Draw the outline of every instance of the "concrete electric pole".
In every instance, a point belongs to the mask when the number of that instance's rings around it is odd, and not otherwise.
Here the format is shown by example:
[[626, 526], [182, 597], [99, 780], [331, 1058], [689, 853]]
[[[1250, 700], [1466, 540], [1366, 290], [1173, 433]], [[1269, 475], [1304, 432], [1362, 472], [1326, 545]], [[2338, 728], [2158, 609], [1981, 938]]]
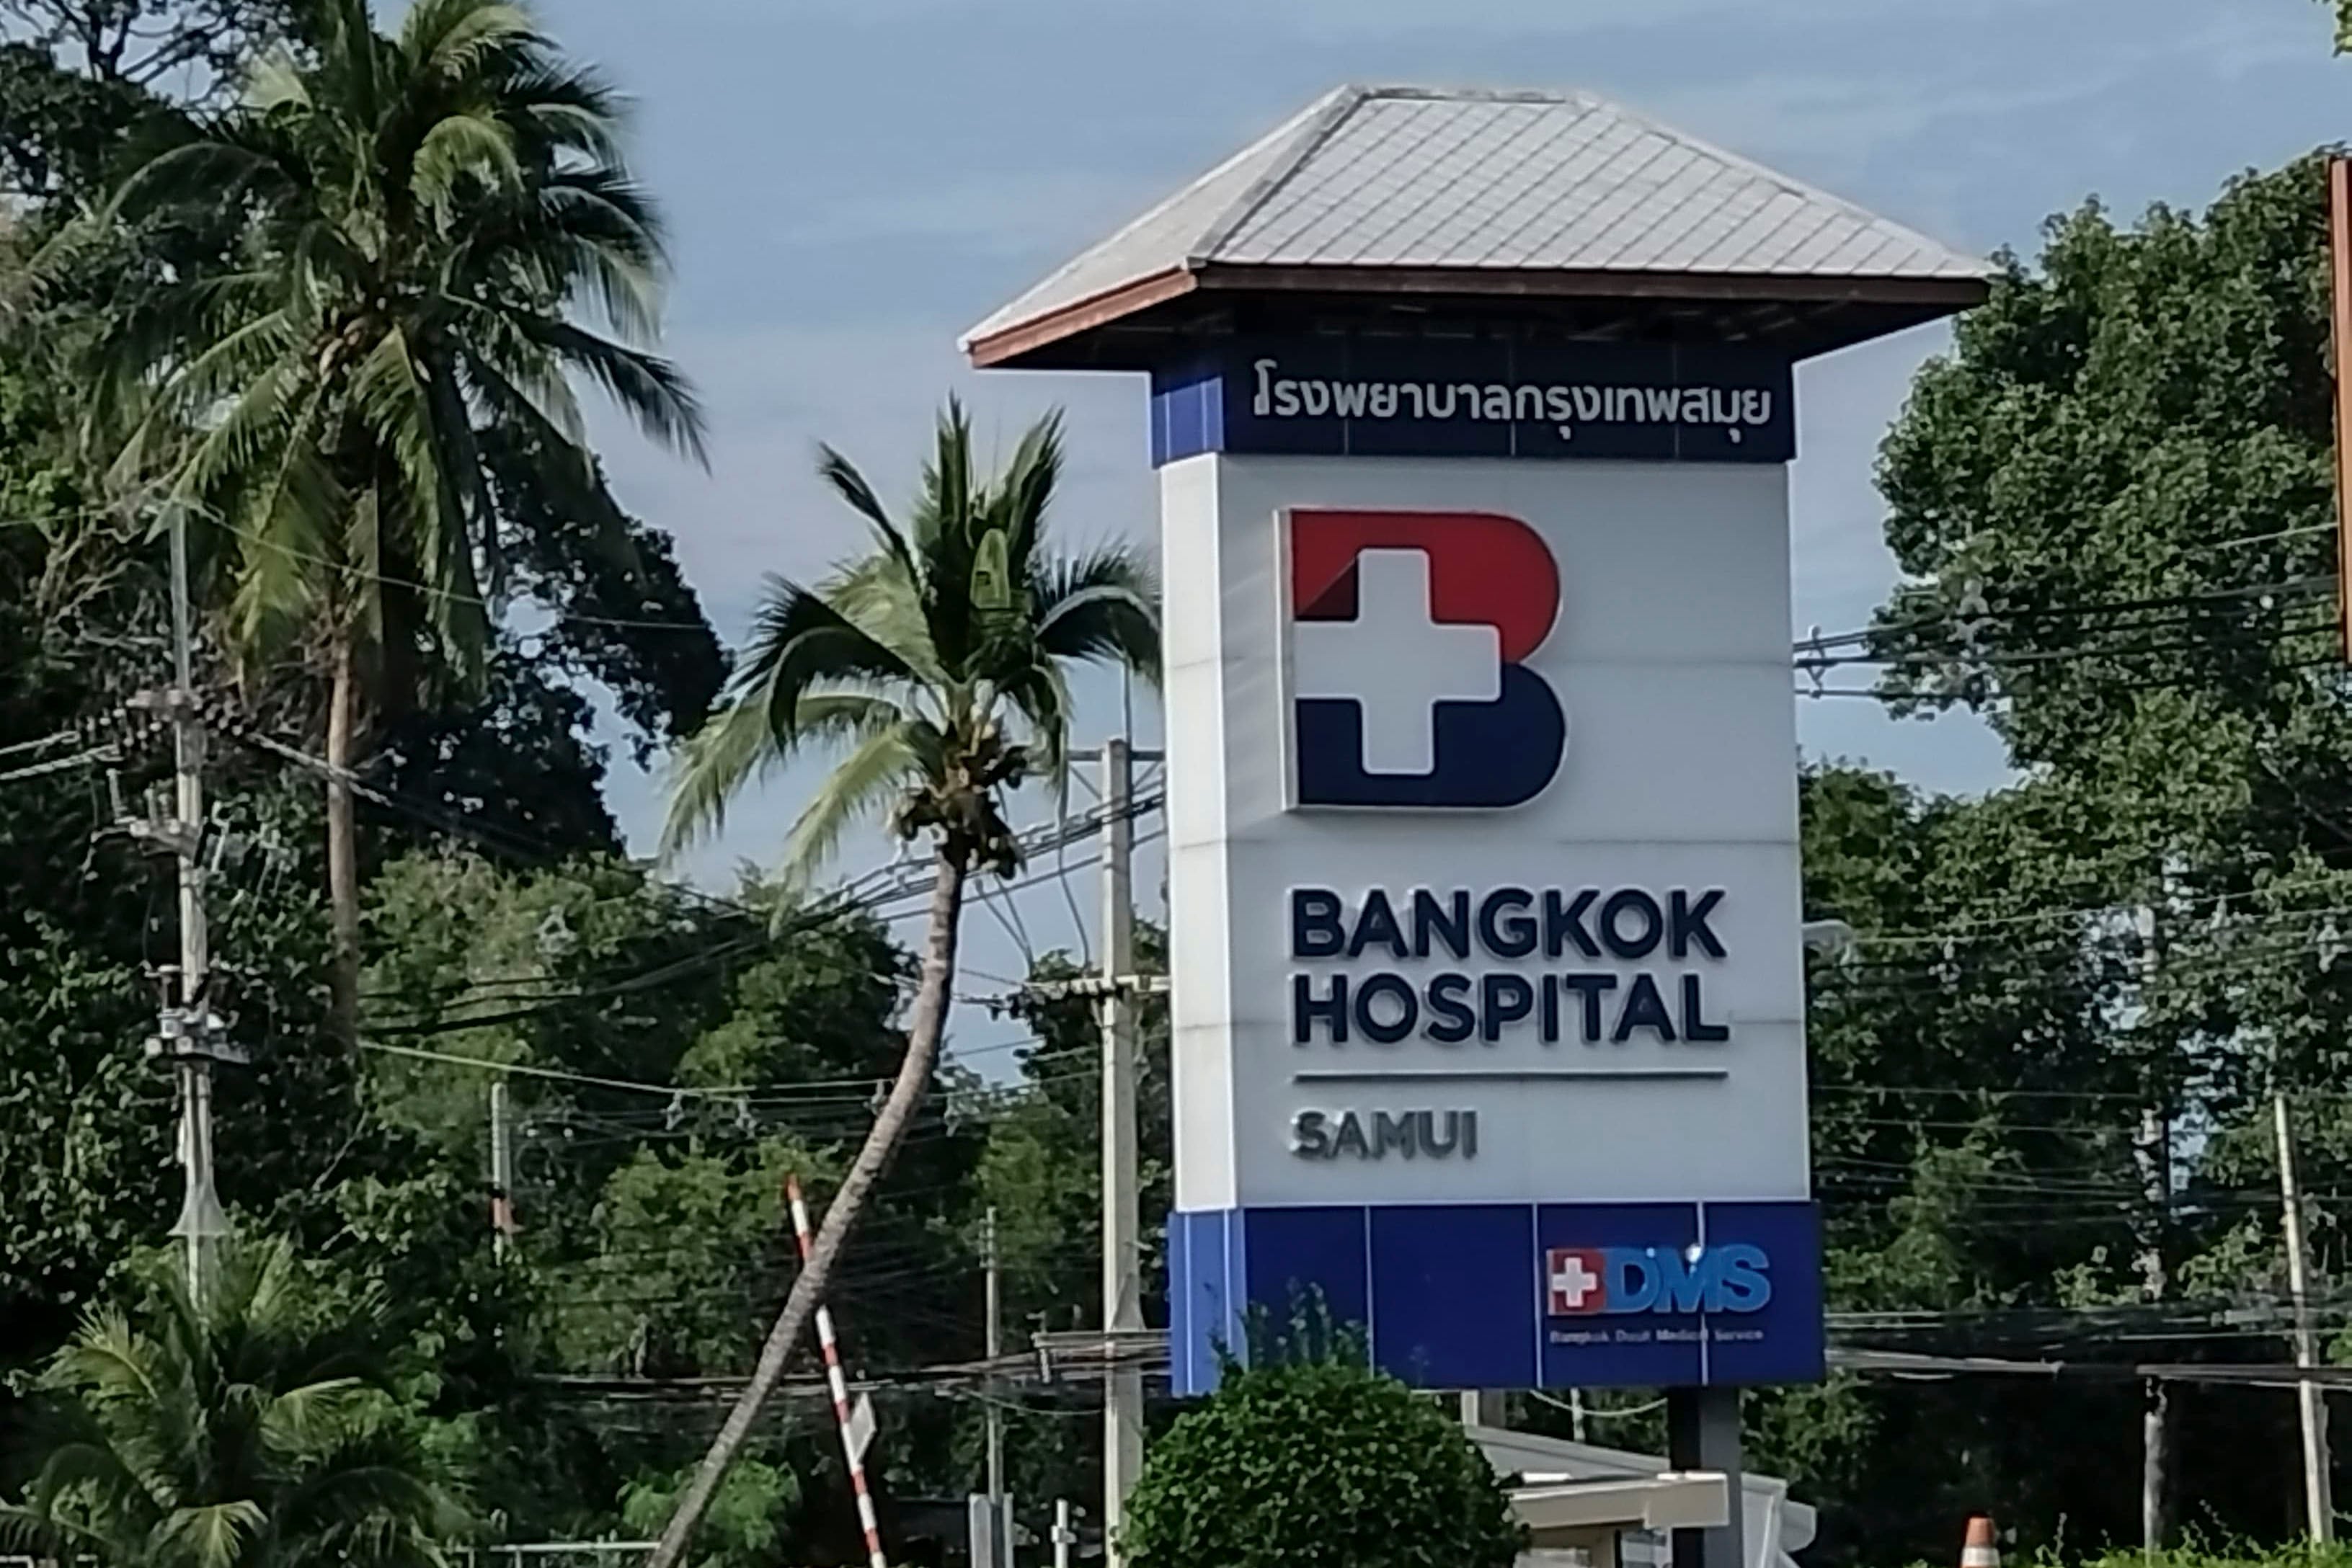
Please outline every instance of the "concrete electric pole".
[[156, 1035], [147, 1042], [148, 1054], [173, 1067], [180, 1103], [179, 1152], [184, 1169], [184, 1204], [172, 1233], [183, 1240], [190, 1294], [200, 1301], [205, 1290], [212, 1247], [231, 1229], [218, 1202], [213, 1171], [212, 1064], [245, 1060], [225, 1039], [225, 1025], [208, 1000], [211, 962], [205, 887], [204, 736], [194, 685], [193, 624], [185, 507], [174, 505], [169, 528], [171, 612], [174, 658], [173, 685], [160, 698], [151, 695], [141, 704], [170, 720], [173, 736], [175, 786], [171, 812], [158, 820], [137, 818], [125, 824], [135, 839], [169, 852], [174, 867], [179, 920], [179, 962], [165, 985]]
[[1001, 1353], [1001, 1278], [997, 1210], [991, 1205], [984, 1216], [985, 1314], [985, 1353], [991, 1365], [990, 1396], [986, 1407], [986, 1483], [992, 1518], [1001, 1520], [1003, 1511], [1003, 1412], [994, 1364]]
[[[2144, 1207], [2136, 1223], [2142, 1301], [2152, 1304], [2165, 1300], [2168, 1291], [2168, 1240], [2171, 1185], [2171, 1120], [2160, 1070], [2151, 1083], [2150, 1102], [2142, 1108], [2133, 1151]], [[2168, 1532], [2171, 1490], [2171, 1414], [2168, 1385], [2159, 1377], [2147, 1377], [2142, 1385], [2143, 1439], [2141, 1504], [2144, 1552], [2151, 1556], [2162, 1549]], [[2158, 906], [2151, 904], [2134, 912], [2140, 948], [2137, 1004], [2142, 1013], [2163, 967], [2164, 933]], [[2168, 857], [2159, 868], [2159, 898], [2170, 908], [2179, 863]]]
[[[2309, 1307], [2307, 1242], [2287, 1095], [2280, 1092], [2273, 1101], [2284, 1225], [2297, 1367], [2307, 1369], [2319, 1365], [2317, 1340]], [[2326, 1542], [2334, 1539], [2331, 1463], [2326, 1409], [2320, 1384], [2300, 1379], [2296, 1385], [2301, 1425], [2305, 1494], [2309, 1537], [2314, 1542]]]
[[[1125, 737], [1113, 737], [1102, 748], [1104, 904], [1102, 939], [1102, 1146], [1103, 1318], [1107, 1345], [1129, 1343], [1123, 1335], [1141, 1330], [1138, 1166], [1135, 1001], [1129, 992], [1133, 974], [1131, 753]], [[1125, 1502], [1141, 1467], [1143, 1430], [1141, 1374], [1113, 1358], [1105, 1369], [1104, 1522], [1107, 1561], [1115, 1568], [1123, 1560], [1114, 1545]]]

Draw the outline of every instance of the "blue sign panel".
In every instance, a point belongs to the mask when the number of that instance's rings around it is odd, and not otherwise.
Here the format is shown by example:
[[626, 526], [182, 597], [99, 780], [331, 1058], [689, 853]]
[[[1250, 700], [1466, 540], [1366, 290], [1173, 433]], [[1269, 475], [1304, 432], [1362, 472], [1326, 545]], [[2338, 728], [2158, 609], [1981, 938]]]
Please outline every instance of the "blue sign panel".
[[1734, 346], [1658, 344], [1530, 344], [1506, 339], [1439, 340], [1333, 336], [1276, 340], [1238, 340], [1153, 372], [1151, 448], [1155, 466], [1204, 452], [1333, 455], [1478, 456], [1759, 463], [1788, 463], [1796, 451], [1791, 367], [1781, 354]]
[[1803, 1201], [1704, 1203], [1414, 1205], [1274, 1207], [1176, 1213], [1170, 1218], [1171, 1381], [1180, 1396], [1213, 1388], [1223, 1350], [1245, 1359], [1254, 1309], [1278, 1330], [1311, 1292], [1336, 1321], [1363, 1328], [1376, 1364], [1412, 1385], [1431, 1388], [1666, 1386], [1805, 1382], [1823, 1375], [1824, 1344], [1819, 1230], [1815, 1207]]

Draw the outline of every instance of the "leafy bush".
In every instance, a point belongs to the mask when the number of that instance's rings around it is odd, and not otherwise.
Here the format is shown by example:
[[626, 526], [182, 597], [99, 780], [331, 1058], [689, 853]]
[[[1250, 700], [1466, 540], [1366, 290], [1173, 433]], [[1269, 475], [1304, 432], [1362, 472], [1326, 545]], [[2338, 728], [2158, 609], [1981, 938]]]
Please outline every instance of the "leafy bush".
[[1267, 1359], [1247, 1369], [1229, 1364], [1217, 1393], [1181, 1417], [1152, 1450], [1130, 1500], [1122, 1541], [1134, 1568], [1509, 1568], [1522, 1542], [1501, 1481], [1485, 1458], [1439, 1405], [1349, 1357]]

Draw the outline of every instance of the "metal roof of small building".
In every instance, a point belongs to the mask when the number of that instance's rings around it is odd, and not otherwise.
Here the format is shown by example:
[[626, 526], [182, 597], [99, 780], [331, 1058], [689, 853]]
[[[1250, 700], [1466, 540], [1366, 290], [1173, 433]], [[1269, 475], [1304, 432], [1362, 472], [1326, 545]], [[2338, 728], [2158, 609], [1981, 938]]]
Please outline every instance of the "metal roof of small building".
[[1074, 260], [974, 328], [963, 341], [977, 363], [1047, 362], [1037, 351], [1205, 287], [1341, 293], [1539, 294], [1593, 298], [1664, 298], [1893, 304], [1920, 319], [1980, 300], [1992, 268], [1916, 232], [1591, 95], [1350, 87], [1338, 89]]

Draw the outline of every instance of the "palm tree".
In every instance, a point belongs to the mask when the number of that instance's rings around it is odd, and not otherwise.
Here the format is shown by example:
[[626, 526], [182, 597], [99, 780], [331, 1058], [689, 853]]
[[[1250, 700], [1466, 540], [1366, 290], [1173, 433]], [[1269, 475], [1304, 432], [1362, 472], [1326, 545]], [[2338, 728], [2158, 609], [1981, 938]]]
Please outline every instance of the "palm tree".
[[[394, 37], [374, 32], [364, 0], [319, 0], [295, 7], [291, 41], [260, 62], [239, 105], [212, 121], [189, 121], [124, 179], [107, 214], [117, 223], [229, 208], [247, 220], [226, 267], [157, 285], [119, 316], [99, 342], [93, 425], [127, 430], [116, 479], [156, 483], [209, 528], [230, 642], [248, 674], [297, 649], [323, 685], [335, 1025], [345, 1040], [355, 1036], [359, 903], [351, 768], [371, 699], [389, 707], [442, 677], [478, 682], [519, 509], [500, 501], [520, 486], [602, 524], [617, 549], [625, 529], [585, 446], [569, 374], [596, 382], [656, 438], [699, 455], [700, 416], [674, 368], [635, 346], [653, 332], [664, 256], [656, 216], [619, 161], [616, 99], [593, 76], [563, 63], [526, 11], [503, 0], [417, 0]], [[604, 332], [573, 319], [584, 307]]]
[[1071, 712], [1066, 668], [1076, 662], [1112, 662], [1157, 678], [1159, 641], [1154, 576], [1134, 551], [1115, 544], [1068, 556], [1050, 549], [1045, 520], [1064, 461], [1057, 415], [1032, 426], [994, 479], [975, 475], [968, 419], [952, 401], [940, 419], [913, 515], [894, 522], [857, 469], [829, 447], [822, 455], [821, 476], [873, 528], [877, 548], [813, 588], [772, 577], [748, 653], [719, 710], [684, 749], [665, 831], [666, 853], [720, 824], [726, 804], [751, 780], [814, 746], [835, 746], [843, 754], [792, 828], [782, 872], [797, 886], [856, 821], [879, 813], [900, 838], [929, 840], [933, 874], [927, 937], [901, 1063], [885, 1103], [834, 1198], [750, 1379], [671, 1516], [648, 1568], [676, 1568], [709, 1501], [798, 1345], [844, 1244], [931, 1082], [952, 988], [961, 909], [970, 877], [1013, 873], [1021, 859], [1003, 797], [1027, 779], [1061, 785]]
[[60, 1429], [21, 1501], [0, 1506], [0, 1541], [66, 1560], [93, 1555], [111, 1568], [443, 1568], [440, 1541], [463, 1524], [456, 1505], [431, 1478], [415, 1441], [393, 1422], [380, 1297], [331, 1319], [304, 1285], [291, 1251], [276, 1243], [227, 1258], [198, 1304], [175, 1273], [151, 1325], [137, 1327], [117, 1311], [95, 1312], [53, 1361], [47, 1381], [61, 1400]]

